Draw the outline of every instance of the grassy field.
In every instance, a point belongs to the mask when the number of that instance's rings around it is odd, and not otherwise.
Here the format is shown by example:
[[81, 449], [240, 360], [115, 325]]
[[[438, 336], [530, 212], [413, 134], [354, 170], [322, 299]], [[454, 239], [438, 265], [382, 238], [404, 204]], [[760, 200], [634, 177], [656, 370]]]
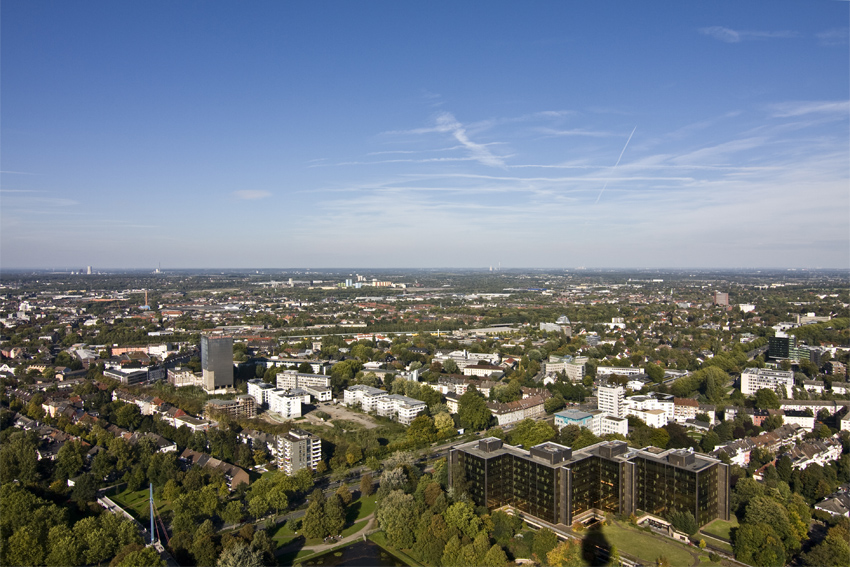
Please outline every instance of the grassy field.
[[[149, 489], [145, 488], [134, 492], [121, 492], [108, 497], [138, 519], [143, 517], [148, 519], [149, 503]], [[158, 513], [161, 517], [167, 511], [171, 509], [170, 503], [155, 498], [154, 502]]]
[[365, 527], [367, 523], [367, 520], [362, 520], [344, 529], [341, 534], [343, 537], [347, 537], [359, 531]]
[[738, 522], [736, 517], [732, 516], [732, 521], [726, 521], [717, 519], [702, 527], [700, 531], [706, 534], [716, 536], [726, 540], [731, 540], [730, 534], [731, 528], [738, 528]]
[[374, 512], [376, 507], [376, 494], [368, 497], [358, 499], [350, 504], [346, 511], [346, 525], [349, 525], [365, 518]]
[[734, 551], [731, 545], [723, 541], [708, 536], [704, 534], [699, 534], [699, 538], [700, 537], [705, 540], [707, 544], [713, 547], [726, 551], [727, 553], [734, 554]]
[[653, 564], [659, 556], [666, 556], [672, 566], [683, 567], [693, 565], [694, 559], [686, 546], [636, 529], [623, 527], [616, 524], [603, 527], [603, 533], [610, 544], [614, 546], [621, 552], [638, 558], [648, 564]]

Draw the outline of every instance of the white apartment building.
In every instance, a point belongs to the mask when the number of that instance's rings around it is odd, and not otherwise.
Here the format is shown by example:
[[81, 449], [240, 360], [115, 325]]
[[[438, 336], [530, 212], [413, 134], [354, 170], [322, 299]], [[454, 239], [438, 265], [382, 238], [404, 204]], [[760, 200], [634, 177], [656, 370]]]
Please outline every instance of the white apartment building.
[[301, 417], [302, 413], [302, 397], [294, 395], [290, 395], [288, 390], [277, 388], [269, 392], [268, 397], [269, 410], [276, 413], [285, 418], [290, 419]]
[[278, 437], [278, 466], [289, 476], [304, 468], [315, 470], [321, 458], [321, 439], [305, 431], [298, 429], [292, 429], [287, 435]]
[[600, 433], [598, 435], [602, 436], [610, 434], [619, 434], [624, 436], [628, 436], [628, 420], [625, 418], [616, 417], [605, 414], [599, 418], [599, 429]]
[[695, 419], [697, 414], [700, 413], [699, 408], [699, 404], [696, 400], [688, 398], [674, 398], [674, 416], [676, 423], [683, 424], [689, 419]]
[[316, 401], [321, 402], [332, 401], [332, 390], [328, 387], [324, 387], [302, 386], [302, 389], [308, 392]]
[[331, 388], [331, 377], [327, 375], [299, 373], [293, 370], [287, 370], [276, 375], [276, 383], [278, 388], [289, 389], [298, 387], [303, 388], [307, 386], [323, 388]]
[[377, 403], [380, 398], [388, 395], [387, 391], [365, 385], [354, 385], [344, 391], [343, 404], [348, 405], [360, 404], [362, 411], [373, 411], [377, 410]]
[[785, 371], [762, 368], [747, 368], [741, 374], [741, 390], [744, 395], [753, 395], [760, 389], [770, 389], [776, 391], [783, 385], [786, 393], [790, 394], [794, 385], [794, 373], [791, 371]]
[[637, 417], [649, 426], [655, 428], [659, 428], [667, 425], [668, 421], [666, 413], [660, 409], [651, 409], [647, 410], [635, 409], [629, 409], [627, 415], [631, 415]]
[[267, 383], [259, 379], [248, 380], [247, 387], [247, 393], [253, 397], [256, 401], [257, 405], [269, 405], [269, 393], [276, 388], [272, 385]]
[[[625, 397], [624, 404], [625, 416], [632, 415], [638, 417], [653, 427], [660, 427], [675, 419], [675, 406], [674, 399], [664, 400], [651, 396], [639, 396]], [[653, 425], [653, 423], [659, 423], [662, 425]]]
[[599, 386], [597, 390], [598, 405], [598, 409], [603, 411], [612, 416], [617, 417], [625, 417], [624, 408], [625, 392], [625, 388], [621, 386]]
[[397, 416], [398, 422], [408, 426], [420, 413], [426, 410], [426, 404], [421, 401], [401, 395], [386, 395], [377, 398], [377, 412], [379, 416], [390, 417]]
[[566, 376], [572, 383], [581, 382], [586, 374], [586, 363], [589, 357], [583, 357], [559, 356], [551, 355], [549, 361], [542, 363], [542, 366], [545, 374], [552, 374], [564, 372]]

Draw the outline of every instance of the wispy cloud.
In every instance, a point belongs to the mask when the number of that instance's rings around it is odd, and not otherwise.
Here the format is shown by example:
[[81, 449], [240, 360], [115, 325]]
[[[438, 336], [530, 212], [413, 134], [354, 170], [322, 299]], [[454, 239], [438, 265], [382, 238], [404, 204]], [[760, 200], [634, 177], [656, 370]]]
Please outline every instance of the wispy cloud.
[[728, 43], [738, 43], [742, 41], [753, 40], [778, 39], [789, 39], [801, 36], [798, 32], [786, 30], [778, 31], [735, 30], [721, 26], [712, 26], [699, 29], [699, 33], [720, 41]]
[[781, 118], [788, 117], [793, 117], [816, 113], [820, 114], [831, 113], [846, 115], [850, 114], [850, 100], [845, 100], [841, 101], [796, 101], [772, 104], [770, 108], [773, 112], [773, 116]]
[[850, 30], [846, 27], [842, 28], [836, 28], [815, 34], [818, 39], [820, 44], [824, 46], [830, 46], [843, 45], [848, 42], [848, 36], [850, 36]]
[[485, 144], [481, 144], [471, 141], [467, 135], [465, 126], [454, 118], [451, 113], [445, 112], [437, 116], [437, 131], [440, 132], [450, 133], [470, 154], [474, 158], [482, 164], [497, 167], [504, 167], [504, 162], [501, 157], [496, 156], [489, 150]]
[[272, 195], [270, 192], [262, 190], [241, 190], [231, 193], [237, 198], [243, 200], [257, 200], [267, 198]]
[[548, 136], [555, 137], [573, 136], [596, 137], [609, 137], [615, 135], [610, 132], [578, 129], [574, 129], [560, 130], [552, 128], [538, 128], [536, 131]]

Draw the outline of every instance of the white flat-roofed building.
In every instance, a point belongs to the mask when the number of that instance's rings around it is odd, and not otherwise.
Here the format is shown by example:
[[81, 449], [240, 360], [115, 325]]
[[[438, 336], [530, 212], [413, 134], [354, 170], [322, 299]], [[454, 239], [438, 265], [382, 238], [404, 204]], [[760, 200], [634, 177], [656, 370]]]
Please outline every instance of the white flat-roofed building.
[[760, 389], [769, 389], [775, 391], [784, 386], [786, 393], [790, 394], [794, 385], [794, 375], [792, 371], [785, 371], [762, 368], [747, 368], [741, 374], [741, 390], [744, 395], [753, 395]]
[[504, 375], [503, 369], [499, 366], [479, 363], [466, 366], [462, 369], [462, 373], [466, 376], [485, 377], [495, 376], [500, 377]]
[[391, 417], [397, 414], [398, 422], [403, 424], [408, 425], [421, 413], [427, 408], [426, 404], [421, 401], [401, 395], [388, 395], [377, 398], [377, 411], [378, 415], [386, 417]]
[[259, 379], [248, 380], [247, 387], [247, 393], [253, 397], [258, 405], [269, 404], [269, 392], [273, 391], [276, 387]]
[[365, 385], [355, 385], [350, 387], [343, 392], [343, 404], [348, 405], [359, 404], [363, 411], [373, 411], [377, 410], [377, 403], [380, 398], [388, 395], [387, 391]]
[[803, 388], [807, 391], [811, 393], [822, 394], [824, 391], [824, 382], [819, 380], [803, 380]]
[[607, 386], [603, 385], [598, 387], [597, 392], [598, 401], [597, 408], [615, 417], [625, 417], [624, 408], [625, 392], [625, 388], [621, 386]]
[[599, 435], [618, 434], [626, 436], [628, 435], [628, 419], [616, 417], [605, 414], [599, 418], [600, 426], [600, 431]]
[[316, 402], [324, 402], [332, 400], [332, 392], [331, 388], [327, 387], [323, 387], [303, 386], [302, 389], [308, 392]]
[[639, 368], [627, 367], [619, 367], [597, 366], [597, 377], [612, 375], [631, 376], [641, 374], [644, 372]]
[[[662, 425], [666, 425], [668, 421], [675, 421], [675, 405], [673, 399], [667, 400], [662, 400], [655, 397], [647, 395], [648, 396], [632, 396], [625, 398], [624, 405], [625, 414], [623, 417], [630, 415], [635, 415], [646, 421], [642, 415], [636, 412], [642, 412], [658, 410], [664, 414], [664, 420]], [[655, 421], [662, 418], [649, 417]], [[655, 425], [652, 427], [660, 427]]]
[[268, 398], [269, 400], [269, 410], [276, 413], [285, 418], [290, 419], [301, 417], [302, 413], [302, 397], [295, 395], [290, 395], [289, 391], [277, 388], [269, 392]]
[[630, 409], [628, 415], [636, 416], [649, 426], [655, 428], [659, 428], [668, 424], [667, 413], [660, 409], [650, 409], [646, 410], [634, 409]]
[[173, 424], [176, 429], [184, 425], [194, 432], [201, 431], [207, 431], [213, 424], [209, 421], [191, 416], [187, 415], [184, 415], [173, 418]]
[[314, 387], [331, 388], [331, 377], [325, 375], [300, 373], [293, 370], [287, 370], [276, 375], [276, 383], [278, 388], [287, 389], [309, 386]]

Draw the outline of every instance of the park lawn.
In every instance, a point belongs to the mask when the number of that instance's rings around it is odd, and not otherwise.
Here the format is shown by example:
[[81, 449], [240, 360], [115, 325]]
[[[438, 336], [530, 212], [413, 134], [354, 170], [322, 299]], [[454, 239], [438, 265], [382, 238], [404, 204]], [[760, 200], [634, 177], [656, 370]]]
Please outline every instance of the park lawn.
[[287, 544], [299, 536], [289, 527], [288, 523], [284, 523], [276, 530], [272, 536], [272, 540], [275, 542], [277, 547], [281, 547]]
[[733, 547], [729, 544], [723, 541], [708, 536], [704, 534], [699, 535], [705, 540], [707, 544], [713, 547], [726, 551], [727, 553], [734, 554]]
[[346, 511], [346, 525], [350, 525], [363, 519], [370, 515], [375, 511], [376, 505], [376, 495], [372, 495], [367, 497], [363, 497], [351, 503]]
[[730, 532], [732, 528], [737, 528], [739, 524], [736, 517], [732, 516], [732, 520], [728, 521], [717, 519], [707, 524], [700, 529], [700, 531], [708, 535], [713, 535], [731, 542]]
[[368, 520], [362, 520], [344, 529], [341, 534], [344, 538], [345, 537], [349, 536], [361, 530], [366, 524]]
[[683, 567], [693, 565], [693, 558], [684, 545], [677, 543], [672, 540], [666, 541], [636, 529], [626, 528], [616, 524], [603, 527], [603, 532], [608, 541], [622, 553], [637, 557], [647, 564], [653, 564], [658, 557], [663, 555], [668, 559], [670, 564]]
[[[108, 497], [114, 501], [114, 502], [126, 510], [137, 519], [141, 517], [144, 510], [146, 518], [149, 507], [149, 489], [145, 488], [134, 492], [121, 492]], [[162, 516], [164, 512], [171, 510], [171, 503], [161, 500], [154, 500], [158, 514]]]

